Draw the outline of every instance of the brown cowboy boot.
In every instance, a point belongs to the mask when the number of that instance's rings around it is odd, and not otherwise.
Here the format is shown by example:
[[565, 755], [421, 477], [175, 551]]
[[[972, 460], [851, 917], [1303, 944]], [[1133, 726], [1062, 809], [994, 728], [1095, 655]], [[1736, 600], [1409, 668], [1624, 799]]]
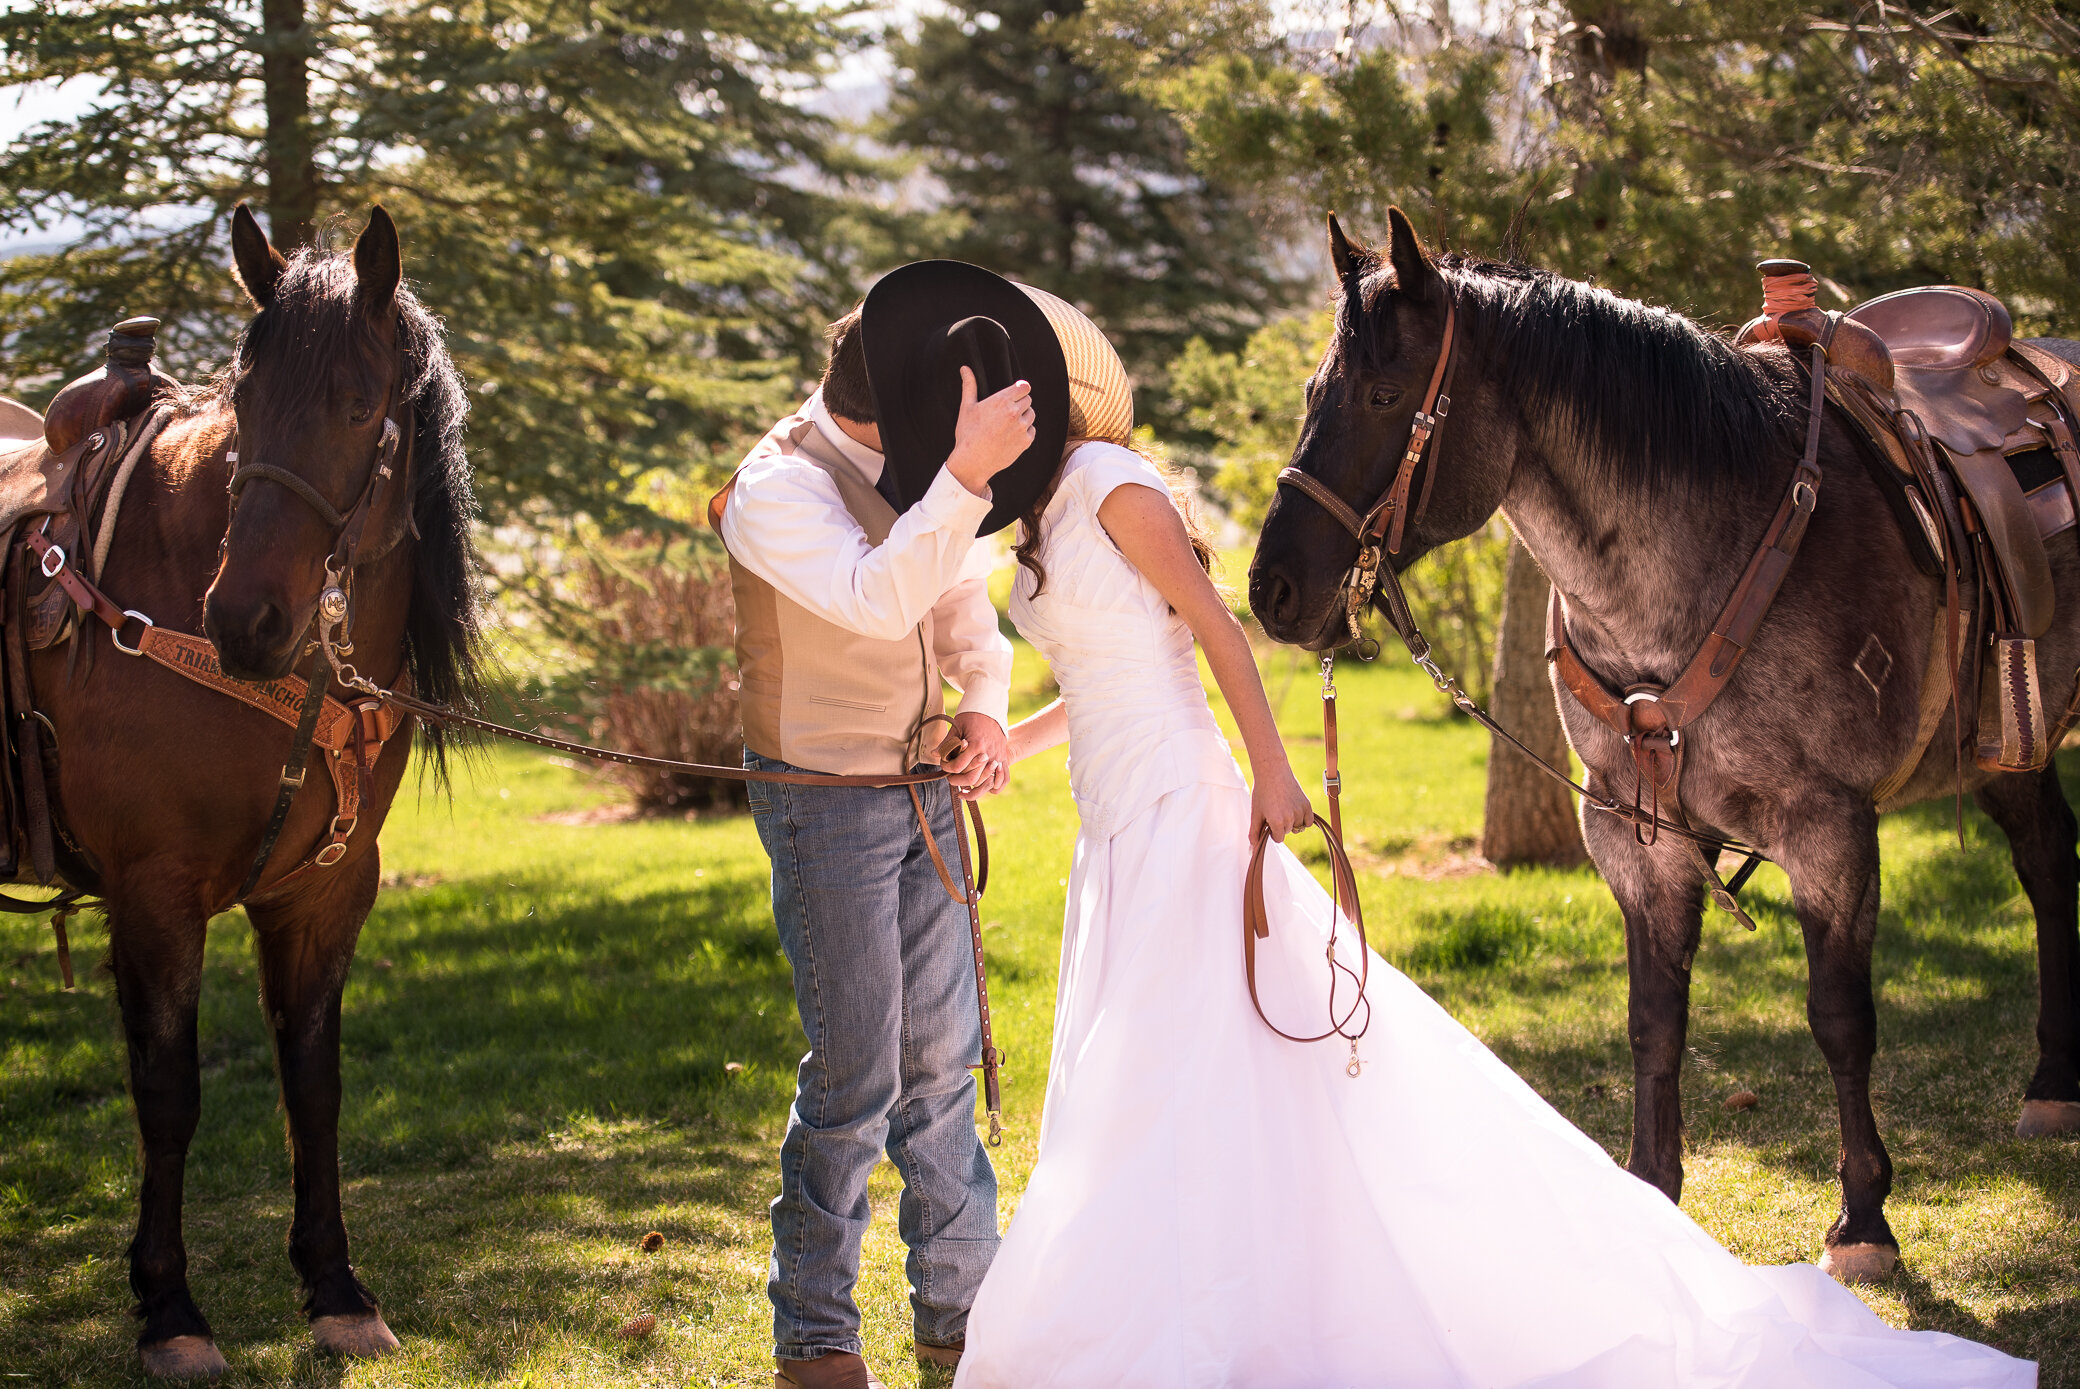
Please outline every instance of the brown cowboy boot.
[[885, 1385], [870, 1372], [861, 1356], [847, 1352], [832, 1352], [810, 1360], [777, 1359], [774, 1389], [886, 1389]]
[[952, 1345], [937, 1345], [919, 1341], [915, 1342], [915, 1351], [920, 1373], [919, 1383], [922, 1389], [943, 1389], [951, 1384], [964, 1350], [964, 1340]]

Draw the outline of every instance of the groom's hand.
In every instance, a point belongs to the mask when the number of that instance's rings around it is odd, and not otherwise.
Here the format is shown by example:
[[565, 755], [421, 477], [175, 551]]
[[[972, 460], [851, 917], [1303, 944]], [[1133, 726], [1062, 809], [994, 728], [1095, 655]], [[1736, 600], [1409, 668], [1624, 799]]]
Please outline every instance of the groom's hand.
[[985, 713], [958, 713], [953, 720], [954, 736], [960, 740], [960, 749], [943, 763], [955, 793], [965, 800], [972, 800], [1001, 791], [1007, 783], [1010, 761], [1008, 739], [1002, 726]]
[[1035, 430], [1030, 384], [1023, 380], [978, 401], [976, 379], [970, 367], [960, 367], [962, 390], [954, 447], [945, 467], [973, 495], [989, 497], [989, 480], [1016, 461], [1033, 442]]

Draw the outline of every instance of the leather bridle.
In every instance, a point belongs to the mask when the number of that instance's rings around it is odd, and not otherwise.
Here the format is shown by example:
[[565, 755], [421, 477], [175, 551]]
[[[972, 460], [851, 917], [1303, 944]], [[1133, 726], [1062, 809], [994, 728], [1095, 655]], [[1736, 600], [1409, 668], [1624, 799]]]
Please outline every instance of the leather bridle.
[[[1289, 465], [1276, 479], [1314, 500], [1359, 541], [1359, 554], [1340, 585], [1350, 640], [1363, 660], [1379, 650], [1359, 624], [1368, 607], [1381, 606], [1415, 662], [1462, 712], [1583, 798], [1584, 807], [1628, 821], [1641, 845], [1651, 845], [1664, 830], [1684, 842], [1710, 887], [1712, 900], [1752, 931], [1755, 927], [1734, 897], [1765, 855], [1735, 839], [1694, 829], [1683, 810], [1679, 794], [1682, 731], [1723, 691], [1779, 591], [1816, 505], [1827, 360], [1825, 343], [1815, 343], [1809, 362], [1810, 399], [1806, 447], [1782, 501], [1702, 648], [1669, 687], [1635, 686], [1616, 694], [1577, 656], [1567, 635], [1562, 601], [1555, 589], [1549, 616], [1547, 657], [1564, 687], [1582, 709], [1621, 738], [1632, 755], [1638, 779], [1632, 804], [1596, 794], [1523, 743], [1482, 709], [1434, 659], [1388, 556], [1398, 555], [1410, 521], [1421, 518], [1438, 468], [1433, 447], [1450, 408], [1449, 390], [1458, 354], [1456, 299], [1447, 285], [1445, 327], [1430, 381], [1393, 482], [1363, 517], [1320, 479]], [[1325, 778], [1333, 825], [1339, 832], [1341, 780], [1336, 761], [1332, 654], [1324, 656]], [[1730, 880], [1721, 879], [1715, 860], [1729, 848], [1747, 857]]]
[[[1409, 524], [1426, 508], [1436, 468], [1429, 449], [1450, 409], [1450, 385], [1456, 364], [1457, 316], [1456, 300], [1447, 289], [1445, 322], [1437, 358], [1392, 482], [1362, 516], [1323, 482], [1293, 466], [1282, 470], [1276, 479], [1315, 500], [1359, 542], [1358, 556], [1342, 582], [1345, 622], [1362, 658], [1370, 659], [1379, 649], [1362, 631], [1361, 618], [1376, 596], [1386, 599], [1390, 612], [1407, 615], [1407, 603], [1388, 557], [1400, 554]], [[1370, 953], [1354, 873], [1343, 843], [1332, 656], [1323, 656], [1325, 784], [1330, 818], [1312, 817], [1325, 839], [1331, 865], [1332, 897], [1326, 949], [1330, 982], [1327, 1030], [1307, 1036], [1290, 1033], [1269, 1018], [1258, 992], [1256, 947], [1271, 929], [1263, 882], [1270, 834], [1259, 825], [1245, 882], [1243, 943], [1246, 985], [1258, 1017], [1278, 1036], [1302, 1044], [1342, 1037], [1350, 1047], [1345, 1073], [1356, 1079], [1363, 1067], [1357, 1044], [1369, 1028], [1371, 1009], [1367, 992]], [[1395, 621], [1416, 660], [1442, 685], [1448, 679], [1429, 658], [1427, 645], [1410, 616], [1405, 624]], [[1337, 924], [1347, 919], [1358, 936], [1358, 970], [1353, 970], [1337, 957]], [[1356, 986], [1348, 1006], [1339, 1008], [1336, 993], [1343, 978]]]
[[[233, 470], [228, 486], [234, 509], [244, 488], [254, 481], [273, 482], [304, 502], [334, 531], [314, 620], [317, 638], [288, 760], [282, 769], [277, 795], [254, 860], [238, 895], [242, 901], [260, 884], [292, 804], [301, 787], [319, 719], [333, 678], [354, 689], [359, 675], [341, 657], [351, 655], [351, 587], [356, 567], [381, 555], [364, 557], [360, 552], [368, 522], [386, 498], [393, 481], [409, 474], [416, 440], [412, 407], [405, 403], [402, 424], [393, 410], [397, 392], [394, 377], [384, 399], [383, 426], [369, 472], [355, 500], [343, 514], [304, 477], [287, 469], [264, 463], [241, 463], [236, 414], [226, 457]], [[337, 817], [329, 840], [310, 866], [328, 866], [344, 856], [353, 821], [349, 817], [344, 832]], [[366, 774], [357, 761], [357, 776]]]
[[[1426, 511], [1436, 471], [1436, 461], [1429, 457], [1430, 449], [1451, 409], [1450, 387], [1457, 363], [1457, 297], [1445, 289], [1445, 319], [1438, 354], [1393, 480], [1363, 516], [1319, 479], [1291, 465], [1279, 472], [1276, 483], [1293, 487], [1316, 502], [1354, 536], [1360, 549], [1343, 582], [1344, 614], [1351, 640], [1366, 660], [1377, 652], [1377, 644], [1364, 634], [1359, 622], [1379, 589], [1382, 566], [1401, 552], [1409, 524]], [[1414, 485], [1419, 469], [1423, 478], [1419, 492]]]
[[[331, 620], [336, 624], [346, 619], [344, 586], [357, 566], [365, 561], [359, 552], [369, 518], [377, 511], [393, 478], [409, 473], [416, 442], [414, 411], [408, 402], [400, 413], [393, 410], [397, 387], [393, 380], [384, 400], [383, 425], [372, 464], [359, 492], [344, 513], [337, 509], [309, 480], [288, 469], [265, 463], [241, 463], [239, 429], [235, 421], [226, 457], [234, 470], [227, 486], [235, 506], [243, 490], [254, 481], [266, 481], [281, 486], [303, 501], [333, 531], [334, 543], [326, 564], [327, 588], [321, 594], [318, 611], [323, 622], [331, 597], [338, 592], [339, 615]], [[400, 450], [404, 453], [401, 467], [398, 460]]]

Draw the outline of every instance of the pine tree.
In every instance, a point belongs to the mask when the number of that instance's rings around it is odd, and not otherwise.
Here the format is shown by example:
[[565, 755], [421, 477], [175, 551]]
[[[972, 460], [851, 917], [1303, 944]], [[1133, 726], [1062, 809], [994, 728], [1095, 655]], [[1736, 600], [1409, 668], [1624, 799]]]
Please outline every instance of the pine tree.
[[[1504, 5], [1484, 32], [1453, 29], [1453, 6], [1434, 5], [1426, 22], [1398, 8], [1345, 1], [1340, 21], [1307, 33], [1278, 25], [1267, 0], [1091, 0], [1078, 32], [1079, 55], [1172, 114], [1189, 133], [1194, 167], [1312, 219], [1334, 207], [1358, 227], [1381, 225], [1386, 205], [1404, 204], [1442, 247], [1525, 259], [1723, 324], [1739, 323], [1760, 307], [1753, 262], [1782, 254], [1813, 263], [1833, 309], [1907, 285], [1951, 281], [2003, 296], [2023, 333], [2080, 334], [2080, 24], [2059, 0], [1997, 0], [1965, 10], [1929, 2], [1800, 4], [1795, 0], [1569, 0], [1565, 6]], [[1261, 504], [1283, 459], [1275, 388], [1251, 377], [1249, 363], [1196, 347], [1177, 364], [1181, 387], [1215, 435], [1230, 496]], [[1537, 747], [1557, 747], [1558, 729], [1540, 692], [1540, 582], [1523, 562], [1510, 565], [1496, 672], [1497, 698], [1522, 713], [1517, 728]], [[1575, 852], [1565, 791], [1498, 754], [1490, 762], [1490, 809], [1514, 819], [1491, 827], [1494, 853], [1559, 861]]]
[[1079, 305], [1109, 333], [1141, 388], [1141, 416], [1160, 406], [1165, 367], [1195, 335], [1231, 348], [1292, 292], [1275, 268], [1276, 253], [1233, 188], [1193, 171], [1181, 126], [1152, 102], [1128, 92], [1077, 55], [1073, 24], [1082, 0], [959, 0], [920, 20], [915, 35], [892, 45], [898, 72], [883, 135], [891, 143], [917, 152], [944, 187], [957, 230], [919, 251], [970, 260], [1036, 284]]
[[2059, 0], [1995, 0], [1967, 11], [1936, 3], [1799, 3], [1795, 0], [1591, 0], [1502, 6], [1487, 30], [1453, 29], [1450, 6], [1431, 7], [1428, 21], [1376, 3], [1343, 4], [1343, 42], [1277, 27], [1267, 0], [1092, 0], [1078, 33], [1079, 55], [1173, 115], [1189, 133], [1194, 167], [1314, 219], [1332, 207], [1358, 228], [1381, 226], [1386, 205], [1402, 203], [1437, 243], [1483, 255], [1510, 254], [1720, 323], [1745, 320], [1759, 298], [1753, 262], [1777, 254], [1806, 259], [1829, 280], [1834, 308], [1910, 284], [1948, 281], [1982, 287], [2007, 299], [2025, 331], [2080, 333], [2080, 23]]
[[350, 7], [325, 0], [174, 0], [43, 0], [0, 17], [0, 84], [91, 78], [104, 84], [90, 111], [41, 123], [0, 153], [0, 226], [21, 230], [76, 216], [86, 233], [61, 251], [0, 262], [0, 387], [38, 400], [90, 362], [104, 328], [131, 312], [162, 316], [168, 365], [192, 377], [218, 364], [245, 311], [224, 265], [229, 211], [252, 198], [284, 248], [324, 238], [380, 200], [398, 217], [416, 290], [443, 317], [472, 393], [472, 450], [491, 515], [584, 510], [609, 518], [626, 513], [630, 481], [649, 468], [727, 457], [744, 432], [783, 410], [799, 384], [817, 318], [846, 292], [845, 239], [828, 231], [866, 216], [844, 194], [854, 168], [830, 128], [793, 99], [820, 79], [843, 44], [834, 12], [732, 0], [471, 0]]

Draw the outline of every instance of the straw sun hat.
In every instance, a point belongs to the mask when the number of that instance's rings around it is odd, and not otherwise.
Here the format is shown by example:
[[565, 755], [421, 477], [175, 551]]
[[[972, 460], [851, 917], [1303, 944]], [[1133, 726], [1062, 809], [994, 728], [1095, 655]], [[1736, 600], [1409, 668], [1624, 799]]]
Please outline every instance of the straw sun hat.
[[1133, 428], [1133, 396], [1126, 372], [1114, 346], [1087, 316], [1063, 299], [1035, 287], [1019, 283], [1018, 288], [1041, 308], [1061, 345], [1067, 370], [1070, 400], [1069, 439], [1091, 439], [1128, 444]]

